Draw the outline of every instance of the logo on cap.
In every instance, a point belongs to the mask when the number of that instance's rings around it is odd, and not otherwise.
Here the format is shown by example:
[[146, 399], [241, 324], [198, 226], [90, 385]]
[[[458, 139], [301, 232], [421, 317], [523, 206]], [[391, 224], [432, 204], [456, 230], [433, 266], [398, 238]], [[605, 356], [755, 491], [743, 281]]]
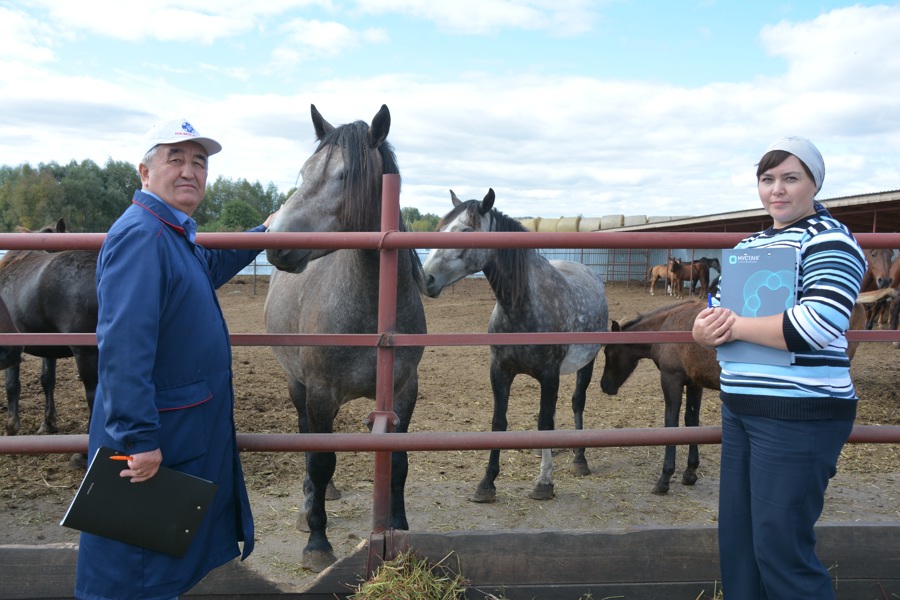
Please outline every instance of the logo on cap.
[[194, 135], [198, 135], [196, 131], [190, 123], [186, 121], [183, 121], [181, 127], [184, 132]]

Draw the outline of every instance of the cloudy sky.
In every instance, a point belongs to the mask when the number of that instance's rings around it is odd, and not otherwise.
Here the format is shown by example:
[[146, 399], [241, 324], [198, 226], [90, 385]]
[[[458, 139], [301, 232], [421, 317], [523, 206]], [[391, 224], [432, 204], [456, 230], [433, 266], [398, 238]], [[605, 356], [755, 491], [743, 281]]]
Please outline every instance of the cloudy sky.
[[900, 5], [832, 0], [671, 0], [215, 0], [137, 2], [132, 0], [1, 0], [0, 13], [0, 164], [140, 159], [139, 138], [158, 119], [184, 116], [203, 134], [219, 139], [225, 149], [211, 161], [211, 175], [274, 183], [285, 192], [296, 183], [300, 166], [316, 146], [308, 109], [313, 103], [333, 125], [360, 119], [369, 122], [383, 103], [393, 115], [389, 140], [396, 150], [403, 178], [401, 205], [443, 215], [450, 207], [448, 188], [462, 198], [481, 198], [490, 186], [498, 193], [496, 207], [513, 216], [698, 215], [758, 207], [753, 167], [769, 143], [786, 134], [809, 136], [824, 153], [827, 173], [820, 199], [900, 188]]

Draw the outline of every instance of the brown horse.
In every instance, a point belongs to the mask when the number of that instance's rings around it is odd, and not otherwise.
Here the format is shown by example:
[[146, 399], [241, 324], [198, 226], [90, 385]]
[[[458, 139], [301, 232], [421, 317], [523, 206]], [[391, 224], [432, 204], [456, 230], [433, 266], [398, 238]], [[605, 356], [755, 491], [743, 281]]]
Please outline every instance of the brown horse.
[[693, 295], [695, 284], [700, 282], [700, 297], [706, 296], [709, 285], [709, 267], [707, 263], [699, 260], [688, 263], [684, 263], [679, 271], [674, 275], [673, 294], [677, 297], [683, 297], [684, 293], [683, 283], [688, 282], [689, 295]]
[[[637, 343], [633, 344], [609, 344], [604, 347], [605, 363], [600, 388], [609, 395], [616, 395], [642, 359], [649, 358], [659, 367], [665, 406], [665, 427], [677, 427], [683, 394], [686, 398], [684, 421], [686, 426], [698, 426], [703, 389], [720, 390], [720, 368], [715, 351], [696, 344], [660, 343]], [[695, 300], [664, 306], [620, 325], [615, 319], [610, 324], [610, 331], [690, 331], [697, 315], [707, 304]], [[675, 469], [676, 446], [666, 446], [662, 474], [652, 490], [654, 494], [666, 494]], [[683, 472], [682, 484], [691, 486], [697, 481], [696, 470], [699, 465], [698, 445], [689, 445], [688, 468]], [[852, 312], [849, 329], [862, 329], [865, 324], [865, 312], [862, 305], [857, 303]], [[859, 342], [849, 342], [847, 351], [848, 357], [852, 360]]]
[[674, 280], [675, 274], [681, 270], [682, 266], [681, 259], [675, 258], [669, 258], [666, 264], [656, 265], [648, 269], [647, 275], [647, 279], [650, 283], [650, 296], [655, 295], [655, 287], [656, 283], [659, 279], [663, 279], [666, 283], [667, 293], [674, 287]]
[[[890, 288], [897, 288], [900, 283], [900, 270], [897, 266], [897, 260], [892, 266], [891, 262], [893, 251], [889, 249], [869, 249], [865, 251], [868, 267], [861, 283], [861, 293]], [[885, 298], [872, 304], [866, 304], [866, 310], [867, 318], [866, 329], [872, 330], [876, 320], [885, 321], [889, 312], [890, 298]]]
[[[40, 250], [8, 251], [0, 263], [0, 300], [8, 311], [11, 322], [16, 330], [23, 333], [95, 333], [97, 323], [96, 266], [98, 252], [74, 250], [53, 253]], [[20, 429], [19, 402], [21, 392], [20, 375], [21, 351], [42, 358], [41, 384], [45, 394], [45, 414], [39, 433], [53, 433], [57, 432], [55, 400], [56, 359], [74, 356], [79, 376], [84, 386], [88, 406], [91, 411], [98, 379], [96, 346], [27, 346], [10, 349], [6, 347], [0, 356], [18, 353], [19, 360], [11, 359], [5, 365], [6, 389], [8, 404], [6, 435], [16, 435]], [[55, 225], [42, 228], [41, 233], [63, 233], [66, 229], [64, 220], [60, 219]]]
[[[719, 273], [721, 273], [721, 268], [719, 259], [715, 257], [702, 257], [691, 262], [691, 264], [697, 263], [701, 263], [706, 266], [707, 282], [709, 282], [709, 271], [713, 269]], [[695, 279], [692, 283], [691, 294], [697, 291], [697, 286], [701, 283], [699, 279]], [[708, 293], [710, 284], [708, 283], [707, 291]]]
[[[684, 393], [686, 400], [684, 426], [698, 426], [703, 388], [719, 390], [720, 367], [716, 359], [716, 352], [694, 343], [635, 343], [631, 344], [609, 344], [604, 347], [605, 363], [600, 388], [607, 394], [615, 396], [642, 359], [651, 358], [660, 371], [665, 407], [665, 427], [677, 427]], [[620, 325], [617, 321], [611, 321], [610, 331], [690, 331], [697, 314], [707, 305], [703, 302], [688, 301], [665, 306]], [[652, 490], [654, 494], [666, 494], [675, 469], [676, 446], [671, 445], [666, 447], [662, 474]], [[689, 446], [688, 465], [681, 480], [684, 485], [693, 485], [697, 479], [696, 471], [699, 465], [698, 445], [693, 444]]]

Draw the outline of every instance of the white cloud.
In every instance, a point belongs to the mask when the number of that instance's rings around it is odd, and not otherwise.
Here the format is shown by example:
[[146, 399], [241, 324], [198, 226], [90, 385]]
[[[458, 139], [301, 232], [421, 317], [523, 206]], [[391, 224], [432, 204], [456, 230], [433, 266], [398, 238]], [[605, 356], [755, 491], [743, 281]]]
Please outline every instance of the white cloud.
[[268, 69], [276, 69], [303, 61], [318, 58], [335, 56], [348, 52], [362, 43], [372, 44], [385, 42], [388, 38], [387, 32], [381, 29], [372, 28], [359, 31], [355, 31], [340, 23], [301, 19], [293, 19], [279, 27], [279, 34], [285, 38], [273, 51], [274, 65], [270, 65]]
[[[404, 181], [402, 203], [442, 215], [449, 207], [448, 187], [464, 198], [479, 198], [493, 186], [500, 210], [514, 215], [703, 214], [757, 206], [752, 172], [761, 152], [774, 138], [790, 133], [808, 136], [822, 148], [828, 170], [822, 198], [897, 188], [900, 148], [900, 111], [895, 110], [900, 74], [900, 60], [887, 50], [897, 29], [898, 7], [852, 8], [834, 11], [807, 22], [783, 23], [764, 29], [760, 37], [769, 53], [785, 59], [783, 74], [694, 87], [635, 80], [606, 80], [589, 76], [463, 73], [451, 80], [437, 80], [429, 74], [391, 73], [389, 63], [377, 76], [324, 79], [312, 73], [290, 88], [262, 86], [257, 94], [252, 67], [198, 61], [205, 78], [219, 72], [243, 84], [223, 95], [201, 85], [187, 90], [165, 64], [128, 71], [76, 77], [54, 63], [50, 20], [45, 27], [16, 13], [15, 37], [0, 36], [0, 164], [78, 160], [137, 160], [135, 143], [155, 119], [183, 116], [226, 148], [211, 163], [211, 174], [274, 183], [285, 191], [296, 183], [297, 171], [316, 145], [308, 111], [311, 102], [335, 125], [358, 119], [369, 121], [384, 102], [393, 114], [389, 140], [395, 147]], [[323, 2], [316, 5], [333, 12], [331, 20], [292, 18], [265, 35], [280, 35], [278, 55], [287, 62], [326, 56], [332, 47], [385, 42], [389, 33], [380, 29], [356, 29], [340, 20], [338, 7]], [[494, 27], [525, 27], [532, 13], [549, 22], [558, 4], [560, 15], [587, 9], [588, 3], [518, 3], [520, 17], [496, 12], [507, 4], [485, 0], [473, 20]], [[374, 12], [401, 12], [448, 23], [477, 8], [467, 3], [372, 0], [358, 5]], [[162, 3], [160, 7], [224, 17], [230, 7], [254, 29], [266, 21], [263, 10], [218, 3], [215, 13], [194, 3]], [[22, 47], [36, 58], [9, 57], [12, 47]], [[282, 10], [290, 3], [282, 2], [267, 10]], [[99, 11], [100, 4], [90, 2], [87, 11]], [[10, 27], [0, 19], [0, 34]]]
[[0, 60], [14, 60], [32, 63], [40, 63], [54, 60], [54, 53], [52, 49], [53, 39], [53, 33], [50, 28], [20, 11], [15, 11], [0, 7]]
[[378, 14], [393, 13], [403, 13], [435, 22], [438, 26], [452, 31], [470, 33], [488, 33], [503, 29], [548, 30], [561, 34], [576, 34], [588, 31], [596, 16], [591, 6], [595, 3], [588, 0], [456, 0], [450, 2], [428, 0], [357, 0], [356, 4], [361, 11]]
[[773, 55], [784, 57], [788, 62], [788, 71], [780, 82], [790, 88], [812, 92], [845, 90], [849, 93], [896, 97], [900, 91], [900, 55], [897, 51], [896, 35], [900, 27], [900, 5], [865, 7], [857, 6], [833, 10], [811, 21], [795, 23], [785, 21], [763, 29], [760, 36], [766, 50]]

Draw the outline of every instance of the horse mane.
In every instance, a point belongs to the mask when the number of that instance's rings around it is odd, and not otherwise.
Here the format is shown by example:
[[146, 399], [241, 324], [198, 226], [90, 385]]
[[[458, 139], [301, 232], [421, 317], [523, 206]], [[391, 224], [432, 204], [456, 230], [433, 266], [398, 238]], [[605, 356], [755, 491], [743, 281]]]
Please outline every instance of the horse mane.
[[[537, 253], [535, 249], [502, 248], [494, 250], [493, 263], [485, 267], [485, 275], [498, 297], [516, 307], [527, 299], [529, 289], [529, 283], [527, 267], [529, 259]], [[502, 232], [524, 232], [528, 230], [515, 219], [494, 208], [487, 213], [481, 213], [481, 202], [477, 200], [468, 200], [455, 207], [439, 222], [438, 229], [453, 221], [462, 213], [466, 213], [467, 221], [476, 229], [480, 229], [485, 214], [491, 214], [491, 231]], [[503, 286], [497, 285], [501, 279], [506, 279], [507, 285]]]
[[[341, 149], [344, 166], [344, 177], [342, 183], [343, 200], [340, 219], [343, 227], [349, 231], [375, 231], [381, 228], [380, 222], [382, 191], [382, 174], [399, 174], [399, 169], [395, 153], [389, 142], [385, 141], [377, 147], [382, 163], [382, 173], [377, 172], [373, 154], [369, 145], [368, 131], [369, 125], [359, 120], [354, 122], [338, 126], [327, 133], [320, 139], [316, 152], [326, 149], [328, 161], [337, 147]], [[421, 294], [425, 294], [425, 280], [421, 260], [414, 249], [409, 249], [411, 276]], [[400, 231], [407, 231], [401, 218], [398, 227]]]
[[400, 174], [393, 148], [386, 140], [376, 148], [380, 154], [382, 162], [382, 173], [377, 172], [374, 156], [369, 145], [368, 131], [370, 126], [362, 121], [356, 121], [333, 128], [321, 138], [316, 153], [327, 147], [327, 157], [329, 161], [335, 148], [340, 148], [344, 162], [343, 199], [341, 221], [347, 231], [374, 231], [380, 229], [380, 221], [382, 174]]

